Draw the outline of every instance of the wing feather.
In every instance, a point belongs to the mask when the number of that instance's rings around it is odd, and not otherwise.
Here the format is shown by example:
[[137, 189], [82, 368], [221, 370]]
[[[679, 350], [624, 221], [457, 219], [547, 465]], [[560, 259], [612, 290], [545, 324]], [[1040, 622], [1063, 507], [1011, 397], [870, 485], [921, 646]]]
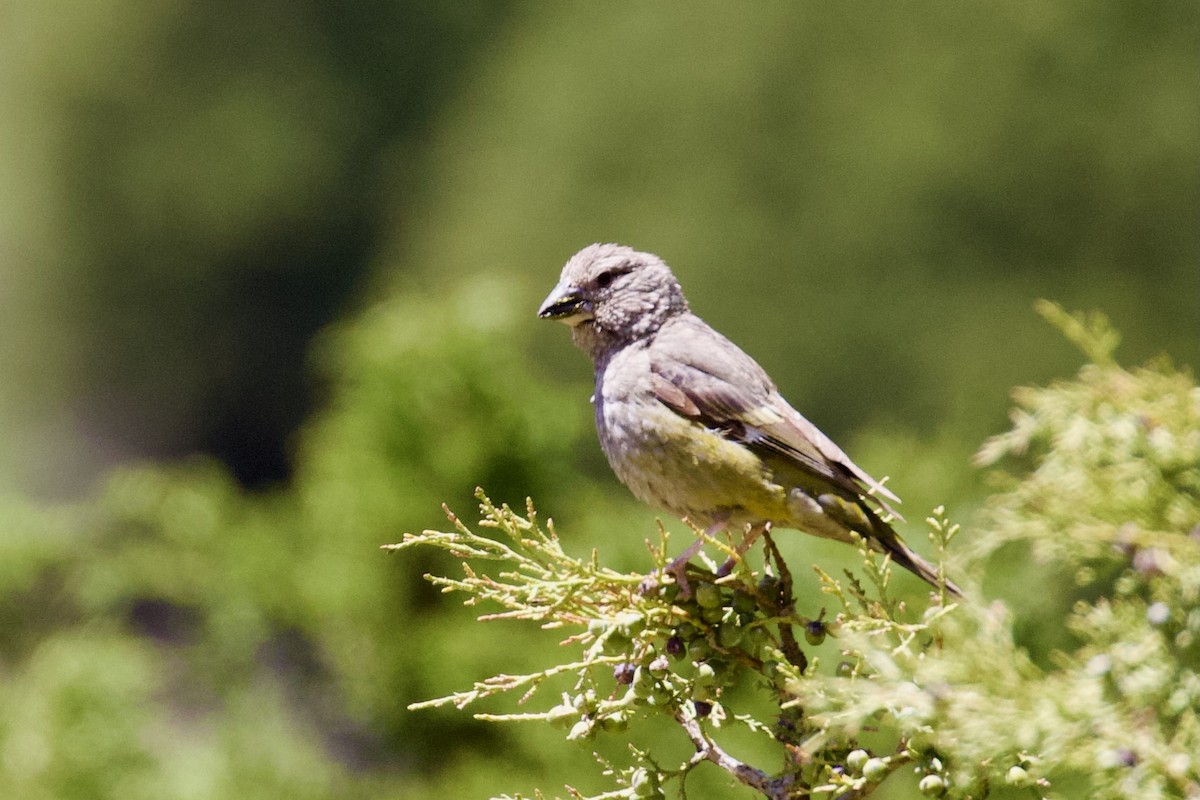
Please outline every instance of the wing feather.
[[[650, 349], [653, 393], [658, 400], [675, 412], [744, 445], [781, 458], [837, 492], [854, 498], [872, 491], [881, 507], [894, 514], [881, 497], [900, 502], [898, 497], [860, 468], [833, 442], [782, 398], [765, 372], [754, 360], [710, 327], [706, 333], [677, 325], [674, 330], [663, 329]], [[687, 325], [709, 327], [697, 318], [689, 318]], [[707, 343], [702, 352], [696, 344], [699, 340]]]

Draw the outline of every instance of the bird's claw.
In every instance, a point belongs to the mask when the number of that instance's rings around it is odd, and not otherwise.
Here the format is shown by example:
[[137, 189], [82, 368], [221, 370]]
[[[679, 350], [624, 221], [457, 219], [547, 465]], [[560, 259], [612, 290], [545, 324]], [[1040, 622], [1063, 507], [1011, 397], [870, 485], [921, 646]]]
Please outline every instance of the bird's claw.
[[686, 576], [687, 559], [681, 561], [678, 557], [664, 568], [663, 572], [673, 576], [679, 589], [678, 599], [681, 601], [687, 601], [691, 596], [691, 590], [690, 585]]
[[690, 584], [686, 576], [686, 569], [689, 559], [677, 558], [661, 569], [644, 577], [638, 586], [638, 593], [642, 596], [648, 596], [657, 592], [663, 585], [663, 576], [671, 576], [679, 590], [676, 600], [683, 601], [690, 599], [691, 595]]

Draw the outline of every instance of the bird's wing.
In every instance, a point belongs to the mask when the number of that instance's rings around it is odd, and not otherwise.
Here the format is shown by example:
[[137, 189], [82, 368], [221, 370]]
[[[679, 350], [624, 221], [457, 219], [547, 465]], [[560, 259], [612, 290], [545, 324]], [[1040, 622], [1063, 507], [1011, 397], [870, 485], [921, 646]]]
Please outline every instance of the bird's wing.
[[[838, 446], [785, 401], [763, 369], [750, 356], [698, 318], [691, 317], [661, 331], [649, 349], [653, 391], [658, 400], [682, 416], [692, 419], [732, 440], [782, 458], [835, 489], [856, 497], [869, 489], [877, 495], [899, 502], [895, 495], [854, 464]], [[887, 511], [892, 510], [876, 498]]]

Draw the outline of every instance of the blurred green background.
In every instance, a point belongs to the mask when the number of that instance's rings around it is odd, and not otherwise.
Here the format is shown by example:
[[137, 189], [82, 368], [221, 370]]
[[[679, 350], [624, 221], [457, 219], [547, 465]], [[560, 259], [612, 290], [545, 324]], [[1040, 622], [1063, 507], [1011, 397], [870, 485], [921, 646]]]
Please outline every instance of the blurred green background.
[[[592, 241], [618, 241], [658, 253], [673, 265], [697, 312], [762, 361], [788, 398], [874, 474], [887, 474], [917, 521], [939, 502], [964, 519], [985, 491], [967, 461], [983, 437], [1004, 427], [1010, 386], [1072, 374], [1080, 357], [1030, 310], [1035, 297], [1106, 311], [1124, 334], [1126, 363], [1164, 352], [1183, 364], [1200, 365], [1200, 11], [1194, 3], [1090, 3], [632, 4], [341, 2], [8, 2], [0, 6], [0, 659], [0, 795], [19, 798], [463, 797], [562, 785], [598, 788], [591, 754], [548, 731], [483, 727], [462, 714], [406, 712], [405, 705], [500, 671], [528, 670], [554, 652], [553, 639], [503, 623], [481, 628], [418, 577], [455, 564], [380, 554], [377, 546], [441, 521], [442, 500], [469, 518], [475, 484], [514, 504], [531, 494], [580, 554], [595, 544], [614, 566], [642, 570], [655, 513], [635, 504], [609, 474], [590, 427], [590, 369], [563, 329], [533, 317], [566, 257]], [[784, 555], [850, 564], [840, 548], [794, 538]], [[988, 580], [1017, 604], [1029, 593], [1016, 572]], [[749, 796], [712, 774], [706, 797]], [[1052, 636], [1027, 615], [1029, 636]]]

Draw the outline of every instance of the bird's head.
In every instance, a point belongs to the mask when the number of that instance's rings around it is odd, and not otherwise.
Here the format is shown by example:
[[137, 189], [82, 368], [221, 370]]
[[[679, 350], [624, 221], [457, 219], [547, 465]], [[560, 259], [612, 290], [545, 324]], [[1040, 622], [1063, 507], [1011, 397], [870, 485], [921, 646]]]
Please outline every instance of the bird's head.
[[576, 253], [564, 266], [559, 282], [546, 298], [538, 312], [540, 318], [562, 321], [572, 327], [574, 341], [594, 357], [605, 349], [649, 336], [671, 317], [687, 311], [688, 307], [679, 284], [666, 264], [657, 256], [614, 244], [593, 244]]

